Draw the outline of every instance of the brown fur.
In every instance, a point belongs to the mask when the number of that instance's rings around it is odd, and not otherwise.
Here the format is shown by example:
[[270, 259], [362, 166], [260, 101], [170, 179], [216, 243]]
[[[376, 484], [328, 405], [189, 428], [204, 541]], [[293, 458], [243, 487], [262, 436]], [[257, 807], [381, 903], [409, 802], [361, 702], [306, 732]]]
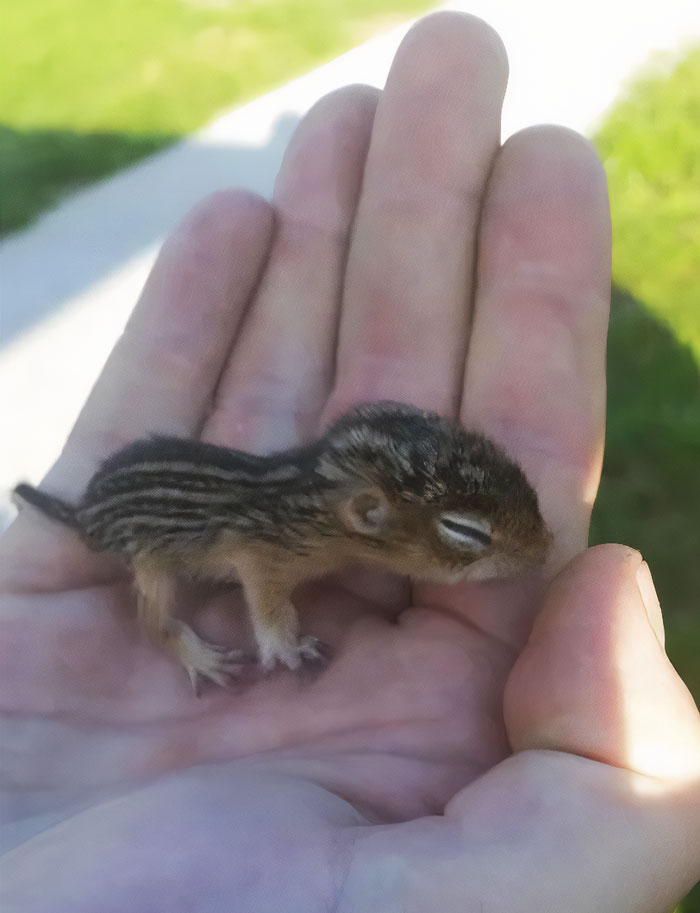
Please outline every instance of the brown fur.
[[361, 407], [335, 423], [321, 439], [303, 448], [261, 457], [194, 441], [158, 437], [133, 443], [106, 461], [91, 480], [81, 501], [74, 506], [24, 484], [15, 493], [54, 519], [72, 525], [92, 548], [119, 553], [131, 563], [137, 588], [140, 624], [151, 640], [165, 646], [186, 668], [195, 686], [200, 675], [223, 685], [245, 659], [239, 651], [225, 651], [202, 641], [187, 625], [172, 616], [174, 579], [177, 573], [214, 581], [241, 581], [246, 595], [262, 666], [269, 670], [278, 660], [291, 668], [321, 657], [320, 645], [313, 638], [299, 637], [297, 614], [290, 597], [300, 583], [356, 563], [368, 563], [414, 578], [443, 582], [512, 574], [544, 562], [551, 538], [542, 519], [535, 494], [521, 470], [491, 441], [435, 414], [392, 402]]

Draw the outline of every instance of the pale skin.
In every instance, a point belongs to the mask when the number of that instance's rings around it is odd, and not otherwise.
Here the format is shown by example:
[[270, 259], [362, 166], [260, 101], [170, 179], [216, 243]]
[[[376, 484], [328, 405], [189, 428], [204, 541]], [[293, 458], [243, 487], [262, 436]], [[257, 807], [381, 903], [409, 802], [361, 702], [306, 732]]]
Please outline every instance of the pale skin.
[[[356, 86], [326, 97], [303, 120], [284, 159], [271, 203], [235, 190], [202, 202], [166, 243], [135, 311], [51, 474], [51, 491], [75, 498], [105, 455], [150, 431], [190, 436], [261, 452], [313, 438], [322, 423], [363, 399], [401, 399], [459, 416], [503, 443], [536, 485], [557, 549], [541, 599], [513, 584], [415, 587], [364, 572], [309, 587], [297, 597], [302, 629], [332, 645], [333, 659], [324, 675], [304, 680], [284, 669], [231, 692], [211, 686], [197, 701], [181, 668], [137, 634], [133, 593], [123, 569], [83, 548], [70, 532], [26, 510], [2, 541], [1, 681], [5, 852], [0, 871], [0, 906], [16, 913], [93, 913], [170, 911], [284, 913], [504, 913], [664, 913], [700, 878], [700, 725], [697, 710], [662, 649], [662, 620], [650, 576], [637, 551], [614, 545], [583, 551], [602, 455], [610, 235], [604, 174], [592, 148], [576, 134], [549, 126], [526, 130], [499, 147], [499, 118], [508, 65], [500, 41], [484, 23], [452, 13], [424, 19], [402, 43], [383, 94]], [[229, 595], [217, 592], [194, 622], [207, 640], [245, 647], [251, 634]]]

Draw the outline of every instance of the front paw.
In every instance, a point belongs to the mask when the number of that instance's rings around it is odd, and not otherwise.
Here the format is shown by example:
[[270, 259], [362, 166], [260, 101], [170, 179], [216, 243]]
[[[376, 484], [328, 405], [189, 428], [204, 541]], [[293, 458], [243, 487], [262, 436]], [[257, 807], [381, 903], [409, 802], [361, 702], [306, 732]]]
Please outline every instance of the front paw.
[[318, 639], [312, 636], [303, 636], [296, 644], [284, 643], [279, 643], [262, 648], [260, 652], [260, 664], [263, 671], [270, 672], [278, 662], [286, 666], [293, 671], [301, 671], [303, 667], [309, 665], [322, 666], [326, 664], [328, 653], [328, 647]]
[[316, 637], [310, 636], [305, 636], [300, 639], [298, 646], [298, 651], [301, 658], [302, 664], [324, 666], [328, 660], [329, 654], [329, 649], [327, 645]]

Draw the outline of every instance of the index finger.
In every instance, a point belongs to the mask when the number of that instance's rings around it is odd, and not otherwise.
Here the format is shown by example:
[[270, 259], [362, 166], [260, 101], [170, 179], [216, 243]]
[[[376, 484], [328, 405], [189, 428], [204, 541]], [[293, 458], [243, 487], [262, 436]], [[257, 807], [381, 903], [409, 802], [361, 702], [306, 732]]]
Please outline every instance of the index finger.
[[580, 136], [564, 128], [536, 127], [518, 133], [505, 143], [496, 159], [487, 190], [482, 217], [474, 320], [466, 367], [462, 419], [497, 440], [521, 465], [537, 490], [543, 513], [556, 540], [552, 567], [557, 568], [587, 544], [589, 517], [600, 477], [605, 421], [605, 350], [610, 291], [610, 223], [605, 174], [593, 147]]
[[272, 208], [260, 197], [237, 190], [217, 192], [198, 204], [165, 242], [137, 304], [76, 423], [65, 448], [47, 480], [54, 492], [71, 497], [80, 493], [101, 460], [130, 441], [150, 433], [183, 436], [198, 434], [209, 408], [216, 384], [263, 266], [273, 230]]

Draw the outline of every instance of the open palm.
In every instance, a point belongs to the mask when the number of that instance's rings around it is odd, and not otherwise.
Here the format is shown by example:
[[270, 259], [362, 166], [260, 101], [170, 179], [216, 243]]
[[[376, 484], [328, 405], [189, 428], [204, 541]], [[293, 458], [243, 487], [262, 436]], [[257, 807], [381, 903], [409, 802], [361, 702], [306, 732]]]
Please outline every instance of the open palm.
[[[613, 546], [580, 554], [555, 581], [530, 639], [539, 596], [512, 583], [420, 588], [362, 570], [307, 587], [297, 598], [303, 630], [331, 644], [334, 658], [320, 677], [303, 679], [284, 670], [195, 698], [182, 669], [139, 637], [128, 575], [111, 561], [86, 550], [71, 533], [27, 510], [3, 539], [2, 688], [4, 717], [5, 899], [13, 913], [33, 911], [235, 911], [261, 913], [400, 911], [661, 911], [700, 873], [690, 806], [697, 811], [700, 740], [697, 713], [659, 646], [660, 615], [638, 554]], [[441, 13], [423, 20], [403, 41], [384, 92], [354, 86], [326, 97], [304, 118], [285, 155], [271, 204], [236, 190], [205, 200], [166, 243], [140, 300], [45, 487], [68, 498], [77, 496], [99, 461], [124, 443], [150, 432], [195, 436], [254, 452], [280, 449], [312, 439], [326, 421], [362, 401], [395, 398], [457, 416], [500, 441], [528, 472], [557, 543], [549, 577], [583, 549], [601, 461], [604, 414], [604, 355], [609, 285], [609, 225], [604, 175], [595, 154], [582, 138], [556, 127], [527, 130], [499, 146], [500, 111], [508, 67], [498, 37], [479, 20]], [[189, 590], [182, 600], [207, 638], [234, 646], [250, 638], [239, 594]], [[645, 679], [615, 677], [611, 658], [622, 642]], [[646, 748], [660, 739], [669, 749], [661, 755]], [[646, 700], [639, 720], [628, 710]]]

